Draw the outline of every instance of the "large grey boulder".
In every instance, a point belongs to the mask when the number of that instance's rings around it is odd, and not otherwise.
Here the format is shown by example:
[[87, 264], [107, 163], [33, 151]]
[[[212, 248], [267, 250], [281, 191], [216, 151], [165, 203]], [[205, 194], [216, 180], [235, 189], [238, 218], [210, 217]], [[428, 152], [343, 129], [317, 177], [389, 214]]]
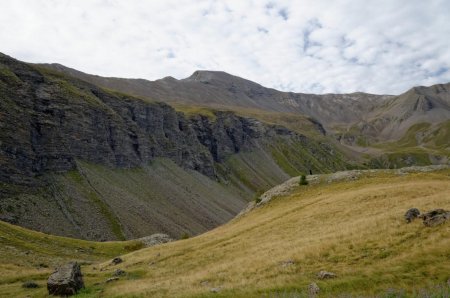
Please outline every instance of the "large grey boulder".
[[67, 264], [59, 266], [49, 277], [47, 283], [47, 288], [50, 295], [54, 295], [65, 296], [75, 295], [80, 289], [84, 288], [84, 284], [81, 271], [79, 263], [72, 262]]
[[424, 225], [428, 227], [433, 227], [442, 224], [448, 220], [450, 220], [450, 211], [447, 211], [443, 209], [435, 209], [433, 210], [423, 214], [419, 217], [423, 219], [423, 221]]

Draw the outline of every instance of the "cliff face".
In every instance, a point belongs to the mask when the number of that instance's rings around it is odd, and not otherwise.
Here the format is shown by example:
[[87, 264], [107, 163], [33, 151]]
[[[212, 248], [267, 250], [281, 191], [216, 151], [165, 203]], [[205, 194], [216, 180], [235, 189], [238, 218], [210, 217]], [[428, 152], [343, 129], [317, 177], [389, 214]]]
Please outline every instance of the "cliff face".
[[[105, 239], [129, 238], [163, 230], [175, 236], [183, 231], [197, 233], [213, 227], [231, 218], [258, 188], [266, 188], [285, 179], [289, 170], [294, 173], [306, 168], [324, 172], [345, 166], [331, 147], [315, 142], [282, 127], [264, 124], [256, 120], [237, 116], [231, 112], [217, 112], [212, 116], [192, 115], [188, 117], [163, 103], [153, 102], [105, 90], [89, 83], [41, 68], [23, 63], [4, 55], [0, 55], [0, 182], [4, 186], [0, 192], [0, 208], [2, 218], [12, 218], [21, 225], [36, 227], [36, 220], [26, 215], [34, 209], [42, 211], [41, 221], [47, 223], [39, 226], [45, 231], [85, 238], [97, 239], [101, 234], [107, 235]], [[214, 207], [208, 205], [197, 215], [190, 209], [191, 218], [198, 218], [192, 222], [186, 219], [184, 225], [176, 222], [175, 217], [183, 218], [183, 208], [178, 216], [175, 212], [173, 221], [158, 229], [158, 222], [136, 211], [143, 219], [139, 222], [128, 219], [121, 211], [127, 204], [122, 198], [117, 198], [121, 203], [114, 203], [107, 187], [91, 184], [92, 177], [83, 172], [79, 162], [105, 167], [111, 170], [122, 169], [144, 168], [160, 159], [167, 159], [182, 171], [194, 171], [208, 177], [207, 182], [202, 178], [196, 179], [197, 186], [206, 185], [197, 194], [183, 193], [187, 201], [191, 198], [201, 198], [202, 204], [212, 204], [207, 189], [211, 183], [220, 188], [219, 182], [227, 186], [226, 195], [221, 195], [223, 203], [214, 202]], [[117, 232], [109, 234], [101, 229], [88, 234], [82, 232], [90, 219], [82, 221], [71, 213], [68, 202], [80, 202], [91, 197], [91, 207], [79, 204], [77, 208], [85, 209], [96, 207], [99, 211], [91, 216]], [[42, 197], [56, 199], [58, 212], [35, 207], [26, 212], [20, 206], [26, 205], [26, 196], [19, 195], [22, 189], [14, 186], [44, 187]], [[61, 179], [48, 177], [64, 177], [75, 171], [86, 179], [82, 188], [91, 190], [81, 191], [71, 183], [63, 184]], [[60, 231], [58, 227], [50, 228], [53, 218], [68, 218], [69, 225]], [[142, 210], [156, 206], [154, 202], [136, 203], [133, 208]], [[12, 196], [24, 203], [16, 208], [9, 208]], [[257, 172], [264, 167], [256, 163], [265, 163], [268, 177], [260, 177]], [[181, 193], [168, 195], [169, 191], [159, 196], [168, 200]], [[140, 230], [136, 227], [151, 222], [152, 228]], [[252, 151], [258, 151], [258, 158], [249, 163]], [[165, 213], [178, 206], [167, 203]], [[122, 197], [126, 198], [132, 190], [126, 188]], [[229, 162], [230, 158], [241, 155], [239, 161]], [[209, 213], [215, 209], [220, 216], [215, 218]], [[289, 161], [285, 154], [298, 154]], [[245, 176], [241, 171], [243, 164], [248, 171]], [[200, 217], [207, 213], [209, 219], [205, 221]], [[97, 197], [92, 200], [91, 192], [96, 192]], [[152, 174], [147, 179], [160, 179]], [[187, 175], [179, 184], [187, 183]], [[39, 197], [35, 190], [30, 195]], [[78, 190], [78, 196], [71, 197]], [[188, 189], [193, 185], [184, 185]], [[167, 185], [168, 189], [175, 186]]]
[[239, 117], [230, 112], [217, 112], [213, 118], [199, 115], [187, 118], [166, 104], [146, 101], [124, 95], [107, 92], [93, 85], [77, 80], [65, 78], [56, 73], [44, 72], [5, 56], [1, 56], [1, 116], [2, 132], [0, 148], [2, 170], [0, 179], [7, 182], [26, 183], [35, 176], [42, 174], [46, 171], [62, 172], [74, 169], [76, 159], [112, 167], [128, 168], [142, 166], [159, 157], [169, 158], [183, 168], [195, 170], [211, 178], [216, 178], [214, 163], [224, 161], [229, 156], [237, 153], [246, 148], [251, 149], [258, 140], [288, 135], [299, 140], [305, 137], [293, 133], [281, 127], [265, 125], [257, 120]]

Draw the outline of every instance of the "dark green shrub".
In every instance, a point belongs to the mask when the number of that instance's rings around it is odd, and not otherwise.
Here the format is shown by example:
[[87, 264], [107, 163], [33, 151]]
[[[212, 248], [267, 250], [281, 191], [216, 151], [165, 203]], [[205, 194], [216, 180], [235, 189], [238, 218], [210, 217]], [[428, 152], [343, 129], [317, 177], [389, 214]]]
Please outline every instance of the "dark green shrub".
[[308, 185], [308, 181], [306, 180], [306, 176], [302, 174], [300, 177], [299, 185]]
[[40, 286], [37, 283], [31, 280], [29, 281], [25, 281], [22, 285], [23, 288], [37, 288]]

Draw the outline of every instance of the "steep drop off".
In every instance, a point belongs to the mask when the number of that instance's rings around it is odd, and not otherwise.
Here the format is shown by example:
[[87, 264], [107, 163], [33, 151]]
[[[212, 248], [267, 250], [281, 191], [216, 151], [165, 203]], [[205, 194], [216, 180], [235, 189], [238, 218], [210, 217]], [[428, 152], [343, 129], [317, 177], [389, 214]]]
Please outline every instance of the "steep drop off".
[[[236, 111], [240, 116], [253, 117], [265, 122], [282, 125], [302, 134], [334, 144], [349, 157], [376, 167], [395, 167], [443, 163], [448, 163], [450, 159], [450, 139], [445, 140], [445, 146], [436, 146], [427, 140], [438, 134], [443, 135], [442, 129], [448, 131], [448, 122], [450, 118], [450, 84], [440, 84], [428, 87], [415, 87], [397, 96], [389, 95], [377, 95], [358, 92], [349, 94], [312, 94], [284, 92], [262, 86], [254, 82], [219, 71], [196, 71], [190, 77], [179, 80], [169, 77], [154, 81], [139, 79], [107, 78], [88, 74], [57, 64], [44, 64], [43, 67], [71, 75], [107, 88], [169, 103], [181, 111], [203, 111], [210, 109]], [[429, 129], [422, 130], [413, 137], [417, 140], [411, 147], [411, 142], [406, 143], [400, 140], [413, 133], [417, 126], [429, 125]]]
[[4, 55], [0, 57], [0, 219], [52, 233], [90, 239], [120, 239], [138, 237], [158, 232], [165, 232], [177, 237], [184, 233], [195, 234], [212, 228], [232, 218], [256, 192], [266, 189], [302, 171], [325, 172], [346, 167], [341, 156], [332, 146], [318, 142], [280, 126], [265, 124], [257, 120], [238, 116], [231, 112], [216, 112], [210, 116], [198, 115], [185, 115], [164, 104], [109, 91], [83, 81], [43, 68], [23, 63]]

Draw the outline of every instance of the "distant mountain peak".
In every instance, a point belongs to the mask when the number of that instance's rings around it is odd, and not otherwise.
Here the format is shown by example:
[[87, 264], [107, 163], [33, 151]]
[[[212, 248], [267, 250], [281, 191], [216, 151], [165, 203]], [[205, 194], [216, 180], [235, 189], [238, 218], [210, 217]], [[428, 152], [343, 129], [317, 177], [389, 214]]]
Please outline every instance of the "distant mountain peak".
[[228, 81], [235, 80], [238, 78], [236, 77], [223, 71], [198, 70], [192, 74], [192, 75], [185, 79], [183, 80], [192, 81], [196, 81], [206, 83], [204, 82], [219, 81]]

